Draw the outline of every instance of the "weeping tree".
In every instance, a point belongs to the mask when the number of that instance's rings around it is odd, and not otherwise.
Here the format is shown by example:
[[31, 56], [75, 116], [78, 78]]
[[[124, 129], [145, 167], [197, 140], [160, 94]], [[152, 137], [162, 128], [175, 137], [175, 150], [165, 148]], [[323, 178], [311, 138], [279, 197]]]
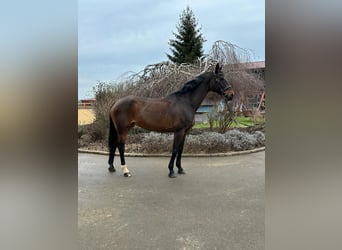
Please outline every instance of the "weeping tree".
[[[216, 41], [213, 45], [207, 56], [203, 59], [203, 63], [209, 63], [207, 62], [217, 61], [224, 65], [224, 70], [226, 78], [234, 88], [235, 94], [233, 101], [226, 104], [218, 117], [219, 129], [223, 132], [227, 130], [233, 122], [236, 122], [234, 118], [234, 112], [247, 110], [251, 113], [247, 113], [254, 119], [256, 115], [254, 110], [251, 108], [248, 97], [260, 95], [264, 90], [264, 80], [261, 76], [250, 71], [249, 69], [251, 65], [251, 53], [248, 49], [240, 48], [239, 46], [223, 41]], [[214, 96], [213, 98], [218, 98]]]
[[[105, 83], [101, 82], [94, 91], [97, 95], [96, 99], [103, 100], [103, 95], [112, 90], [116, 94], [109, 98], [112, 103], [118, 98], [130, 94], [140, 96], [156, 98], [165, 96], [179, 89], [187, 81], [199, 74], [206, 71], [214, 70], [216, 63], [218, 62], [223, 65], [223, 70], [226, 78], [233, 87], [236, 93], [236, 97], [234, 97], [234, 102], [241, 102], [247, 94], [256, 92], [264, 89], [264, 82], [259, 75], [249, 72], [248, 67], [250, 52], [235, 45], [224, 41], [216, 41], [207, 55], [196, 60], [194, 64], [186, 63], [176, 64], [168, 61], [147, 65], [141, 72], [127, 74], [118, 81]], [[214, 93], [209, 93], [207, 98], [213, 101], [217, 101], [222, 98]], [[111, 86], [106, 88], [105, 84]]]
[[208, 54], [208, 56], [203, 59], [204, 63], [213, 61], [217, 61], [224, 65], [224, 69], [225, 75], [227, 79], [232, 85], [236, 94], [232, 103], [234, 110], [241, 110], [242, 106], [243, 107], [249, 108], [248, 97], [250, 96], [257, 95], [264, 91], [264, 79], [260, 75], [250, 72], [249, 69], [251, 65], [251, 51], [239, 47], [239, 46], [223, 41], [217, 41], [213, 44], [212, 48]]
[[[259, 76], [248, 71], [247, 67], [250, 60], [250, 52], [235, 45], [224, 41], [216, 41], [213, 45], [209, 53], [202, 57], [195, 60], [194, 63], [174, 63], [167, 61], [149, 65], [139, 72], [127, 74], [124, 78], [114, 83], [110, 82], [107, 83], [101, 82], [93, 89], [96, 94], [96, 103], [95, 109], [96, 119], [102, 121], [99, 127], [103, 130], [101, 134], [104, 138], [106, 137], [108, 122], [108, 114], [110, 106], [121, 97], [128, 95], [133, 95], [154, 98], [165, 96], [181, 88], [184, 83], [199, 74], [205, 71], [213, 70], [217, 62], [223, 65], [223, 70], [226, 78], [234, 88], [236, 94], [232, 102], [225, 104], [218, 122], [222, 132], [228, 128], [232, 120], [231, 115], [233, 112], [233, 107], [237, 107], [242, 103], [246, 101], [248, 95], [264, 90], [264, 81]], [[214, 93], [209, 93], [206, 98], [215, 103], [223, 98]]]

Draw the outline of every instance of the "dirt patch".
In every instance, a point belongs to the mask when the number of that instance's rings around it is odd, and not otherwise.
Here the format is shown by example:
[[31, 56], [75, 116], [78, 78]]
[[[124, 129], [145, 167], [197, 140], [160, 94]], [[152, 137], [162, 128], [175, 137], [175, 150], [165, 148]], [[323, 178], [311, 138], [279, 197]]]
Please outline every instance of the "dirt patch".
[[78, 125], [82, 125], [91, 124], [95, 119], [95, 114], [93, 110], [89, 109], [78, 109]]

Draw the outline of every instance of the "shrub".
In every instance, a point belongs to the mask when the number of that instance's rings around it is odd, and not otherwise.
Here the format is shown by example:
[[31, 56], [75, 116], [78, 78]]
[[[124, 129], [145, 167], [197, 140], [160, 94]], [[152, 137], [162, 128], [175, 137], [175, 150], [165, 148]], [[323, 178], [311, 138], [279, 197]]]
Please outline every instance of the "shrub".
[[132, 128], [131, 128], [128, 133], [130, 135], [134, 135], [146, 133], [150, 132], [142, 128], [136, 126]]
[[205, 153], [224, 152], [228, 151], [230, 148], [230, 146], [223, 135], [216, 132], [204, 132], [204, 133], [197, 135], [189, 135], [187, 136], [184, 148], [184, 152], [195, 153]]
[[237, 151], [244, 150], [248, 150], [254, 148], [258, 146], [263, 146], [265, 143], [265, 137], [263, 133], [259, 131], [258, 131], [253, 134], [245, 133], [235, 129], [234, 129], [225, 133], [224, 135], [231, 145], [232, 149]]
[[149, 132], [151, 133], [146, 133], [144, 137], [141, 142], [141, 151], [145, 153], [156, 153], [167, 152], [171, 152], [172, 149], [173, 137], [171, 134], [158, 133], [154, 132]]
[[257, 146], [265, 146], [266, 141], [265, 136], [265, 134], [264, 133], [260, 131], [256, 131], [254, 134], [254, 138], [255, 137], [257, 142]]
[[84, 133], [84, 126], [78, 126], [78, 139], [82, 138], [81, 137]]
[[[263, 132], [258, 131], [253, 134], [251, 134], [234, 129], [222, 134], [215, 132], [205, 132], [201, 134], [189, 134], [186, 138], [184, 146], [184, 153], [213, 153], [233, 151], [237, 151], [246, 150], [265, 145], [265, 136]], [[146, 133], [141, 141], [141, 151], [145, 153], [169, 153], [172, 151], [173, 141], [173, 135], [169, 134], [150, 132], [151, 133]]]
[[[91, 141], [93, 142], [97, 141], [106, 140], [108, 136], [108, 126], [106, 126], [105, 122], [101, 120], [96, 120], [86, 128], [86, 133], [91, 137]], [[109, 121], [108, 122], [109, 124]]]

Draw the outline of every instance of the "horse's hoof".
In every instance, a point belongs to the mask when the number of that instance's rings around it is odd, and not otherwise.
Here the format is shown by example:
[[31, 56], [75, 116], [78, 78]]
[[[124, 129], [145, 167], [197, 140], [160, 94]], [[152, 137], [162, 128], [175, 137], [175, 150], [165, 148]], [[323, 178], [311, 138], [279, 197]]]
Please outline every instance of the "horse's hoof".
[[186, 174], [186, 172], [182, 169], [183, 170], [179, 170], [178, 173], [179, 174]]
[[176, 175], [173, 173], [168, 175], [170, 179], [171, 178], [176, 178]]
[[126, 177], [131, 177], [132, 176], [130, 172], [127, 172], [126, 174], [125, 172], [123, 176]]
[[108, 168], [109, 172], [116, 172], [116, 169], [114, 167], [110, 167]]

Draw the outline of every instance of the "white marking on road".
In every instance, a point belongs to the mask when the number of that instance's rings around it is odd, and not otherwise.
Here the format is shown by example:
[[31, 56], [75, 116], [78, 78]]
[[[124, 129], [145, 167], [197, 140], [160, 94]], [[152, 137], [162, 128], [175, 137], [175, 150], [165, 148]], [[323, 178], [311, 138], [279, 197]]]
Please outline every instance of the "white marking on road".
[[209, 163], [208, 166], [211, 167], [215, 167], [228, 166], [232, 166], [236, 165], [237, 166], [241, 164], [241, 162], [239, 161], [231, 162], [230, 160], [229, 162], [219, 163]]
[[118, 232], [124, 228], [128, 226], [128, 224], [123, 224], [125, 225], [122, 225], [115, 229], [115, 232]]

